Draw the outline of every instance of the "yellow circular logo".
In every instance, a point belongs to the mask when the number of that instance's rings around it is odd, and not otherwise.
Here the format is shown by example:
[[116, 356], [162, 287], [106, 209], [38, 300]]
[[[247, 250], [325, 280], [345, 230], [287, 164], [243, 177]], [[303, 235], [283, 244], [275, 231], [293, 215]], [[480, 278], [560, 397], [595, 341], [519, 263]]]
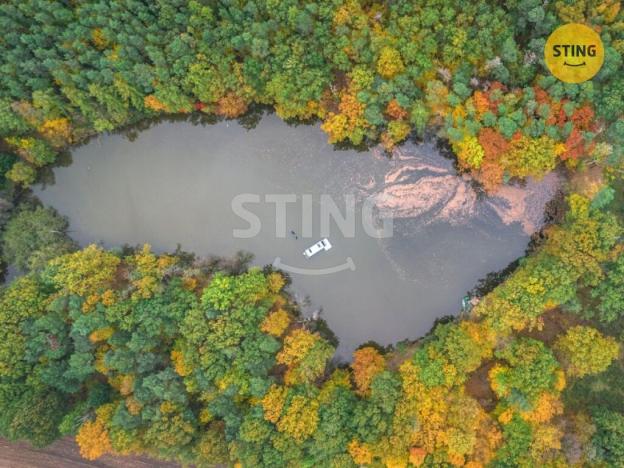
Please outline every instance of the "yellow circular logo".
[[604, 61], [604, 47], [599, 35], [592, 29], [586, 25], [575, 23], [559, 26], [547, 39], [544, 52], [545, 62], [552, 74], [560, 80], [569, 83], [580, 83], [588, 80], [595, 76], [601, 68]]

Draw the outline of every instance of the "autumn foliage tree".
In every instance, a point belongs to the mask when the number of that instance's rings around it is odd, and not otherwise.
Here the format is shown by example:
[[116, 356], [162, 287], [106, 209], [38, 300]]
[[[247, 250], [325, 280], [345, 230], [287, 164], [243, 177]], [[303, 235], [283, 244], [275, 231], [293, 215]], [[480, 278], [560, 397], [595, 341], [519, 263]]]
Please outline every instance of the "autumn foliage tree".
[[559, 338], [555, 344], [555, 348], [567, 373], [571, 376], [575, 377], [579, 377], [604, 371], [619, 354], [620, 347], [616, 340], [612, 337], [605, 337], [597, 330], [590, 327], [580, 326], [576, 326], [569, 329], [564, 335]]
[[374, 377], [385, 368], [385, 359], [375, 348], [369, 346], [358, 349], [354, 352], [351, 366], [353, 370], [353, 376], [356, 387], [359, 393], [364, 395], [368, 393], [371, 384]]

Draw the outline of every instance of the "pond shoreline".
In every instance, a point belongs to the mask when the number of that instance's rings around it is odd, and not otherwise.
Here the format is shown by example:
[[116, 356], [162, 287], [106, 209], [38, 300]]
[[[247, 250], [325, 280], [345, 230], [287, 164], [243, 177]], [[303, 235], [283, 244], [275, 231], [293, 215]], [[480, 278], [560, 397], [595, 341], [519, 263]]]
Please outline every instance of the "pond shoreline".
[[[340, 339], [339, 355], [345, 359], [362, 342], [373, 340], [384, 346], [427, 333], [435, 318], [459, 312], [464, 294], [475, 286], [475, 278], [500, 269], [523, 254], [530, 238], [514, 223], [501, 223], [499, 215], [488, 206], [488, 197], [472, 197], [470, 182], [455, 173], [454, 161], [440, 154], [438, 140], [421, 144], [406, 143], [390, 160], [381, 152], [338, 151], [327, 143], [319, 128], [312, 126], [290, 126], [273, 116], [264, 116], [251, 131], [231, 121], [200, 127], [183, 122], [154, 124], [130, 141], [120, 135], [108, 135], [75, 149], [73, 165], [54, 169], [56, 184], [42, 184], [33, 191], [40, 199], [70, 218], [72, 234], [81, 245], [102, 241], [105, 247], [150, 243], [157, 252], [174, 250], [177, 244], [201, 257], [212, 254], [228, 257], [241, 250], [255, 253], [257, 266], [272, 264], [277, 256], [283, 264], [316, 270], [340, 266], [346, 257], [352, 257], [356, 269], [326, 277], [294, 275], [292, 293], [313, 299], [304, 316], [321, 309], [322, 316]], [[395, 220], [391, 239], [376, 239], [365, 235], [357, 215], [354, 237], [343, 237], [337, 224], [331, 222], [333, 248], [304, 263], [300, 252], [320, 238], [319, 212], [325, 195], [344, 213], [345, 194], [352, 193], [358, 208], [364, 199], [379, 197], [388, 186], [409, 188], [415, 183], [413, 191], [425, 184], [434, 190], [435, 198], [422, 191], [417, 202], [423, 204]], [[302, 234], [302, 196], [310, 196], [313, 203], [313, 233], [296, 239], [276, 237], [276, 207], [264, 201], [267, 195], [293, 193], [297, 202], [288, 206], [284, 228]], [[232, 228], [246, 228], [246, 223], [232, 213], [231, 202], [240, 193], [258, 194], [260, 203], [247, 208], [265, 224], [254, 239], [234, 239]], [[461, 218], [453, 219], [458, 206], [469, 210]], [[469, 195], [470, 205], [457, 198]]]

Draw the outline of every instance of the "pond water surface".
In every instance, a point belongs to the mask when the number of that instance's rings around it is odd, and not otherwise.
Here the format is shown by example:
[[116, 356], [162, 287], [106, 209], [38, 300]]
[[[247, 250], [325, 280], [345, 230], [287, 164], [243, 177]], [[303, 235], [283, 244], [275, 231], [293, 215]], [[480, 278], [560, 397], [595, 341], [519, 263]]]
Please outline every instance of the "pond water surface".
[[[255, 265], [276, 263], [291, 271], [293, 292], [300, 300], [309, 295], [311, 302], [304, 310], [309, 314], [322, 307], [322, 315], [340, 340], [339, 352], [344, 358], [364, 341], [374, 340], [384, 345], [426, 334], [437, 317], [459, 312], [462, 298], [486, 273], [503, 268], [524, 252], [531, 231], [539, 227], [544, 204], [552, 194], [552, 184], [533, 183], [493, 198], [478, 197], [467, 180], [455, 174], [451, 161], [442, 157], [432, 143], [402, 145], [390, 160], [379, 151], [335, 150], [317, 126], [289, 126], [273, 116], [266, 116], [250, 131], [231, 121], [205, 126], [182, 122], [161, 123], [143, 132], [132, 142], [120, 135], [104, 135], [75, 150], [71, 166], [55, 169], [55, 183], [35, 190], [40, 199], [71, 219], [72, 236], [83, 245], [100, 241], [105, 247], [149, 243], [157, 251], [173, 251], [179, 242], [183, 249], [202, 255], [232, 255], [241, 249], [255, 253]], [[333, 202], [344, 213], [351, 199], [355, 202], [354, 236], [341, 231], [332, 220], [328, 237], [334, 248], [306, 260], [302, 251], [321, 238], [321, 216]], [[248, 223], [233, 211], [232, 201], [242, 194], [260, 199], [260, 203], [245, 203], [243, 208], [257, 217], [262, 227], [255, 237], [237, 239], [233, 230], [250, 228]], [[376, 228], [393, 216], [392, 236], [379, 239], [367, 234], [360, 211], [365, 200], [375, 203]], [[282, 219], [270, 197], [289, 195], [283, 227], [275, 222]], [[310, 232], [306, 232], [302, 223], [311, 212]], [[311, 211], [304, 208], [311, 199]]]

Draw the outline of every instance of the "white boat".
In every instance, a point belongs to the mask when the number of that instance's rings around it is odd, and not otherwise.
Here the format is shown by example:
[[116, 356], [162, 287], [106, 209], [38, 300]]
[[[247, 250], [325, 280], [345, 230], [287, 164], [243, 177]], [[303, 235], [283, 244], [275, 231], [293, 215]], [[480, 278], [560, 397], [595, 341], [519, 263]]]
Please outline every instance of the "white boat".
[[327, 251], [333, 247], [327, 238], [324, 238], [310, 247], [303, 251], [303, 255], [307, 258], [309, 258], [323, 250]]

